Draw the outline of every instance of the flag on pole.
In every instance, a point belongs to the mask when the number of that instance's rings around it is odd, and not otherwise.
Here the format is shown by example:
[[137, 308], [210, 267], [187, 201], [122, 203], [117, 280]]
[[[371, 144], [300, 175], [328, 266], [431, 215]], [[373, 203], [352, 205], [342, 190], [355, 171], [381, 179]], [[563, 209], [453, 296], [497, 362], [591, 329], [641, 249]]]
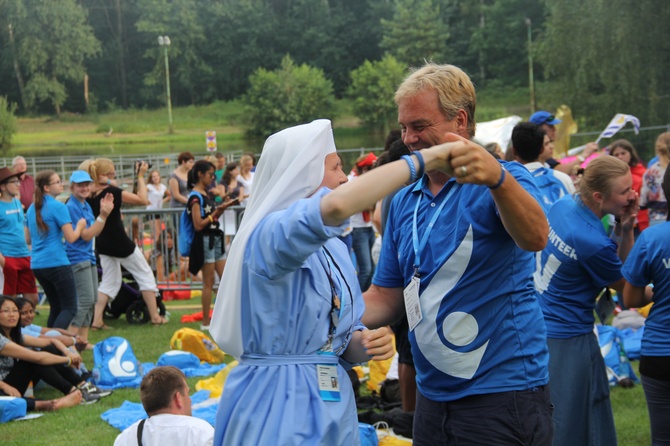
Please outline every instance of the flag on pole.
[[639, 119], [632, 115], [620, 114], [620, 113], [615, 115], [604, 131], [603, 131], [597, 139], [596, 142], [598, 142], [603, 138], [610, 138], [624, 127], [629, 122], [633, 124], [634, 128], [635, 134], [639, 134], [640, 124]]

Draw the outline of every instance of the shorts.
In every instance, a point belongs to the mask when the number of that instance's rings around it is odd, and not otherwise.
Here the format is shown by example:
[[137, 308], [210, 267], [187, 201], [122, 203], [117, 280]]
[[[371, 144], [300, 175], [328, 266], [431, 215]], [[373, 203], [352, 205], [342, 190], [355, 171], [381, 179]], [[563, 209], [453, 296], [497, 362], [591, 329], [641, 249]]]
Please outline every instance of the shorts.
[[[222, 242], [222, 234], [212, 235], [205, 234], [203, 235], [204, 255], [204, 263], [207, 264], [215, 263], [219, 261], [225, 260], [227, 256], [224, 251], [224, 246]], [[210, 244], [210, 240], [211, 236], [215, 238], [212, 249], [209, 248]]]
[[100, 265], [102, 269], [102, 279], [99, 286], [98, 292], [109, 296], [111, 300], [117, 296], [122, 284], [122, 280], [121, 265], [133, 276], [139, 287], [140, 291], [151, 291], [158, 292], [154, 276], [152, 271], [139, 248], [136, 246], [132, 254], [124, 258], [113, 257], [102, 254], [100, 256]]
[[37, 294], [36, 280], [31, 268], [31, 258], [27, 257], [17, 258], [5, 257], [5, 265], [3, 269], [5, 280], [3, 290], [3, 294], [8, 295], [13, 295], [29, 293]]

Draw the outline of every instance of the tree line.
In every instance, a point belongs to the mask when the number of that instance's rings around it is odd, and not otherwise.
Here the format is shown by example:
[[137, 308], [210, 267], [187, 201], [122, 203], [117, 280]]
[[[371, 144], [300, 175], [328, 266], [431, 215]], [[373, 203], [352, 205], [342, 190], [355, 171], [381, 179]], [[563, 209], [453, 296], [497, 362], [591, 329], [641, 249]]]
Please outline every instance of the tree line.
[[[490, 89], [527, 86], [529, 38], [535, 65], [535, 80], [549, 86], [540, 91], [539, 105], [547, 109], [566, 102], [586, 123], [603, 121], [618, 111], [637, 115], [645, 125], [668, 122], [670, 110], [663, 105], [670, 92], [668, 64], [670, 2], [609, 0], [125, 0], [0, 0], [0, 95], [18, 106], [17, 113], [95, 112], [121, 108], [153, 108], [165, 105], [165, 48], [158, 45], [158, 36], [170, 36], [169, 58], [172, 106], [207, 104], [217, 100], [244, 98], [253, 106], [254, 90], [252, 81], [267, 81], [267, 73], [292, 71], [290, 64], [312, 68], [326, 79], [333, 97], [354, 97], [362, 114], [385, 114], [366, 106], [364, 92], [372, 87], [392, 99], [394, 77], [382, 80], [383, 70], [421, 65], [425, 60], [458, 65], [470, 74], [478, 88]], [[382, 73], [362, 73], [367, 62]], [[384, 117], [369, 119], [369, 125], [383, 126]]]

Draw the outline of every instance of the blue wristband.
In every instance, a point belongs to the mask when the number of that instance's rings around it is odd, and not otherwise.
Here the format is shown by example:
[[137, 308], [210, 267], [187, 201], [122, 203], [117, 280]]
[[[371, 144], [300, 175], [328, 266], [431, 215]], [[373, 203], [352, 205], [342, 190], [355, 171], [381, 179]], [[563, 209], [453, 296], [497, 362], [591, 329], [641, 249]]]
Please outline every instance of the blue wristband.
[[409, 155], [403, 155], [401, 158], [405, 160], [407, 163], [410, 170], [410, 181], [412, 182], [416, 181], [417, 177], [417, 174], [414, 162]]
[[488, 186], [489, 189], [492, 190], [498, 189], [503, 183], [505, 179], [506, 175], [506, 171], [505, 167], [501, 164], [501, 175], [499, 181], [493, 186]]
[[425, 163], [422, 155], [419, 150], [418, 150], [411, 153], [415, 155], [416, 155], [419, 163], [419, 170], [417, 173], [417, 178], [419, 178], [423, 177], [425, 170]]

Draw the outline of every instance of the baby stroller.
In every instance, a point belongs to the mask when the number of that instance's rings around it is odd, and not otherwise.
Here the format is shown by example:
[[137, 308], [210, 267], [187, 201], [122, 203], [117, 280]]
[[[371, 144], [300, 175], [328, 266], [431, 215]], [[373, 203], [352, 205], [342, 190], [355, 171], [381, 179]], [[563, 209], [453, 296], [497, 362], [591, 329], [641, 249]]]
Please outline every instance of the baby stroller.
[[[150, 316], [146, 304], [143, 299], [137, 283], [131, 274], [122, 267], [122, 285], [116, 297], [108, 303], [104, 313], [104, 319], [118, 319], [121, 315], [125, 313], [128, 324], [144, 324], [150, 321]], [[166, 312], [166, 308], [162, 301], [162, 297], [159, 291], [156, 296], [158, 310], [161, 316], [165, 316]], [[101, 276], [101, 270], [98, 268], [98, 275]]]

